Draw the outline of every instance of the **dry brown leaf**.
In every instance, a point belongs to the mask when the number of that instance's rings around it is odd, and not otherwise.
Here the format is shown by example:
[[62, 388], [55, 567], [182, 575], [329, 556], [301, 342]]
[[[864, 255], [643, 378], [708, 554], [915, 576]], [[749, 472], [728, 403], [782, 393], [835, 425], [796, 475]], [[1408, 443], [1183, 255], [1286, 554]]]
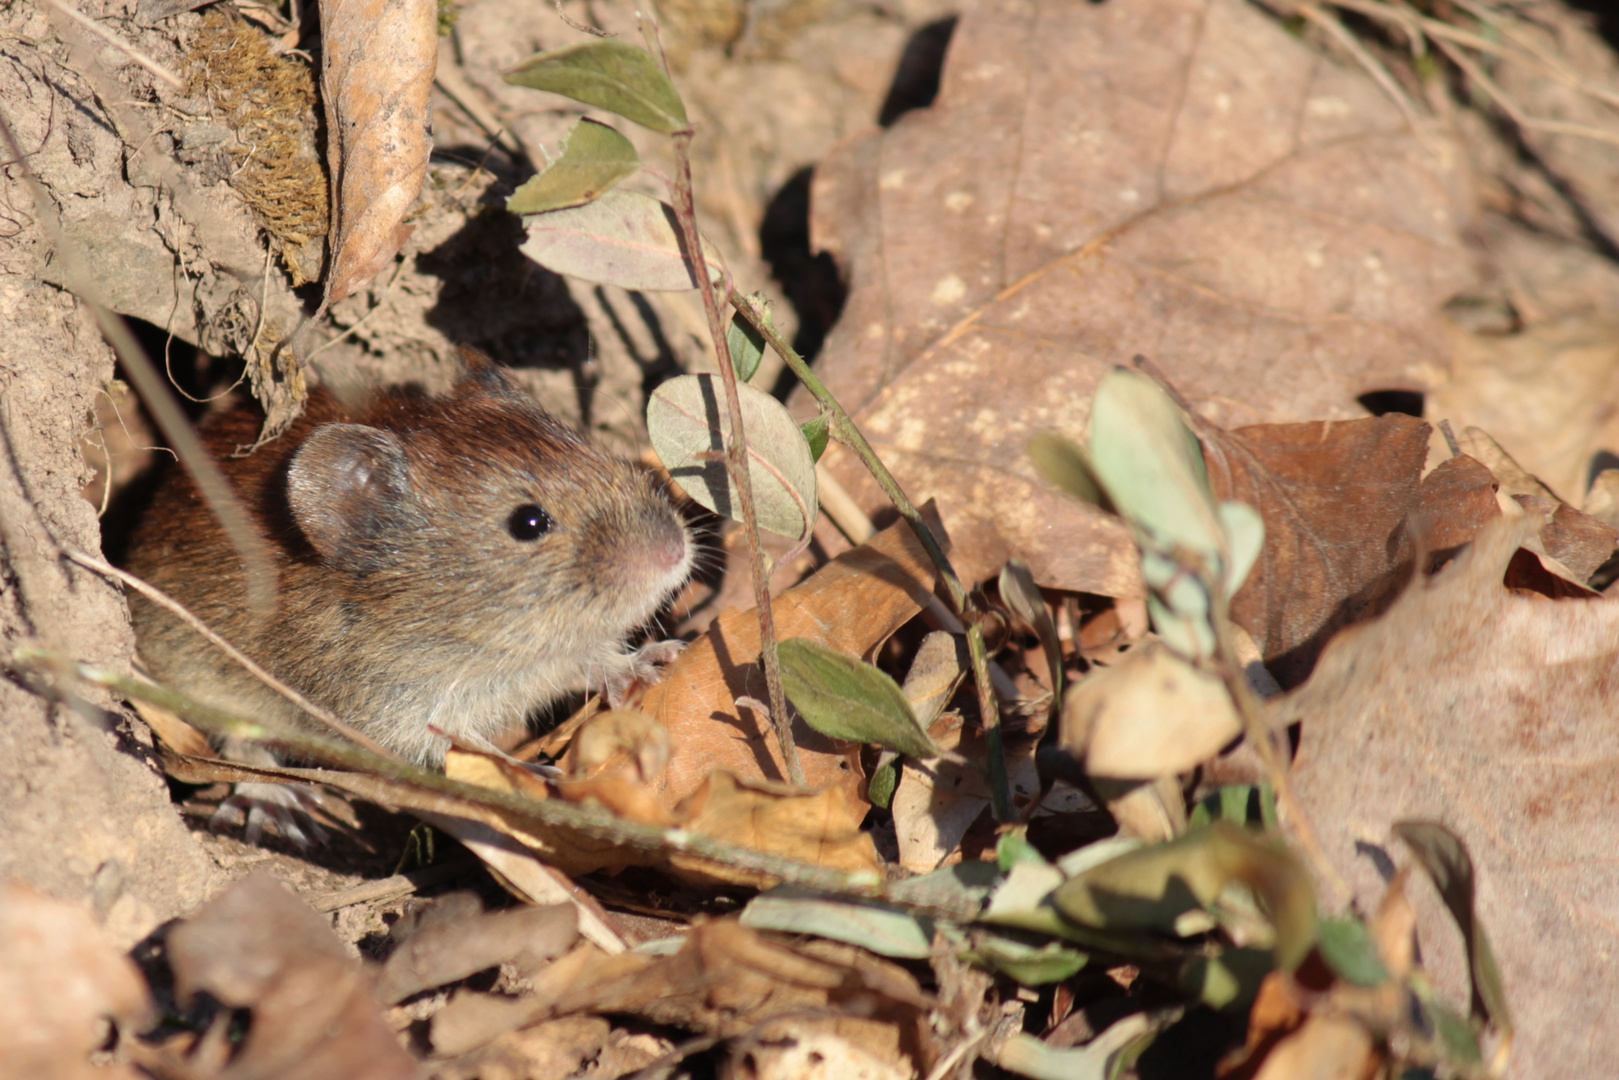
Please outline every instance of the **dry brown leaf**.
[[[659, 800], [662, 773], [642, 775], [636, 769], [579, 780], [561, 780], [552, 785], [501, 756], [457, 747], [446, 758], [450, 776], [497, 790], [520, 793], [539, 801], [554, 798], [600, 804], [625, 820], [667, 828], [679, 828], [774, 855], [846, 871], [878, 872], [880, 866], [871, 837], [859, 829], [866, 808], [837, 786], [809, 793], [762, 781], [739, 778], [725, 770], [714, 769], [693, 794], [671, 809]], [[627, 867], [669, 865], [688, 879], [765, 888], [777, 882], [773, 877], [682, 855], [669, 856], [590, 836], [531, 817], [494, 812], [480, 817], [551, 866], [573, 875], [604, 869], [615, 872]], [[610, 741], [626, 729], [623, 712], [599, 715], [580, 732], [580, 738], [594, 743], [590, 730], [597, 725], [611, 729]]]
[[166, 941], [178, 999], [184, 1003], [201, 990], [230, 1007], [252, 1009], [252, 1021], [223, 1076], [264, 1076], [341, 1077], [368, 1080], [415, 1078], [418, 1068], [383, 1021], [372, 985], [375, 977], [350, 956], [324, 920], [272, 877], [262, 872], [251, 875], [209, 902], [195, 916], [171, 930]]
[[797, 947], [776, 942], [730, 918], [695, 924], [679, 952], [665, 958], [629, 953], [607, 959], [584, 975], [557, 1005], [557, 1012], [629, 1013], [651, 1021], [724, 1037], [741, 1035], [777, 1017], [792, 1013], [794, 1025], [813, 1026], [804, 1013], [827, 1011], [837, 1014], [826, 1027], [890, 1061], [910, 1057], [913, 1067], [929, 1065], [934, 1052], [925, 1019], [933, 1003], [909, 972], [895, 964], [836, 943], [817, 940]]
[[377, 997], [389, 1005], [425, 990], [443, 986], [502, 963], [514, 962], [521, 971], [530, 971], [569, 948], [578, 937], [576, 910], [569, 904], [543, 907], [519, 907], [496, 912], [478, 913], [466, 918], [446, 918], [421, 927], [398, 944], [384, 965], [376, 987]]
[[1458, 434], [1471, 425], [1489, 432], [1528, 472], [1541, 478], [1559, 497], [1579, 505], [1593, 476], [1593, 458], [1602, 452], [1619, 453], [1619, 325], [1612, 319], [1573, 318], [1534, 326], [1512, 336], [1473, 335], [1453, 329], [1453, 368], [1450, 380], [1429, 397], [1425, 413], [1436, 420], [1449, 419]]
[[1550, 517], [1538, 538], [1540, 547], [1530, 547], [1539, 556], [1555, 560], [1571, 581], [1581, 585], [1613, 554], [1619, 531], [1569, 506], [1537, 477], [1529, 473], [1491, 436], [1477, 427], [1467, 427], [1458, 440], [1465, 451], [1489, 468], [1500, 484], [1498, 497], [1504, 513], [1512, 517], [1521, 509]]
[[[1029, 436], [1047, 427], [1080, 438], [1098, 376], [1139, 352], [1153, 356], [1204, 414], [1222, 425], [1363, 415], [1354, 399], [1370, 390], [1427, 385], [1441, 372], [1449, 346], [1436, 309], [1472, 277], [1457, 231], [1471, 213], [1457, 148], [1439, 137], [1410, 135], [1400, 114], [1359, 70], [1323, 57], [1241, 0], [1142, 0], [1127, 4], [1076, 4], [1053, 0], [981, 0], [961, 17], [936, 106], [844, 148], [816, 170], [815, 245], [835, 253], [851, 280], [851, 298], [817, 368], [913, 497], [938, 497], [964, 578], [984, 579], [1013, 554], [1028, 561], [1041, 585], [1118, 596], [1139, 593], [1135, 554], [1121, 528], [1043, 485], [1024, 453]], [[882, 501], [848, 454], [829, 450], [826, 464], [868, 510]]]
[[[740, 696], [768, 697], [759, 665], [759, 629], [757, 612], [732, 610], [716, 618], [707, 633], [686, 649], [641, 705], [668, 729], [672, 751], [660, 795], [671, 806], [695, 792], [715, 770], [726, 770], [741, 778], [783, 779], [786, 773], [769, 723], [734, 704]], [[910, 526], [900, 520], [864, 545], [841, 555], [805, 581], [772, 601], [777, 640], [801, 637], [865, 657], [919, 611], [932, 594], [935, 571]], [[793, 728], [808, 786], [841, 789], [854, 804], [865, 806], [858, 759], [859, 747], [835, 743], [798, 721]], [[939, 525], [930, 507], [923, 510], [938, 531]]]
[[585, 1063], [596, 1057], [608, 1040], [612, 1027], [604, 1017], [576, 1016], [556, 1019], [502, 1035], [490, 1045], [449, 1062], [435, 1063], [434, 1076], [439, 1080], [528, 1080], [541, 1077], [571, 1077], [579, 1074]]
[[530, 979], [528, 992], [519, 998], [473, 991], [465, 987], [458, 989], [448, 1004], [431, 1018], [431, 1041], [436, 1056], [447, 1057], [468, 1054], [504, 1035], [551, 1016], [554, 1004], [588, 971], [594, 970], [604, 959], [603, 951], [586, 942], [581, 942], [573, 950], [549, 964]]
[[401, 222], [419, 195], [431, 152], [429, 101], [438, 53], [438, 6], [434, 0], [320, 0], [323, 57], [322, 96], [325, 109], [332, 220], [324, 302], [327, 306], [362, 289], [394, 257], [412, 230]]
[[[758, 1080], [906, 1080], [916, 1074], [894, 1061], [887, 1060], [863, 1048], [858, 1042], [827, 1031], [810, 1029], [791, 1021], [768, 1026], [766, 1031], [733, 1050], [730, 1075]], [[781, 1031], [769, 1032], [768, 1027], [779, 1027]]]
[[[1619, 604], [1603, 599], [1555, 601], [1511, 594], [1500, 585], [1507, 566], [1537, 524], [1529, 517], [1492, 523], [1453, 564], [1401, 596], [1381, 618], [1334, 638], [1308, 682], [1270, 707], [1272, 724], [1303, 724], [1293, 788], [1332, 861], [1371, 911], [1385, 885], [1359, 844], [1388, 848], [1393, 821], [1428, 818], [1448, 824], [1468, 843], [1478, 874], [1478, 910], [1496, 951], [1518, 1030], [1512, 1074], [1524, 1078], [1601, 1074], [1619, 1054], [1619, 999], [1598, 990], [1612, 984], [1611, 958], [1619, 942], [1619, 869], [1609, 855], [1619, 820], [1619, 739], [1611, 720], [1619, 706]], [[1468, 1001], [1460, 936], [1430, 891], [1416, 891], [1423, 961], [1440, 978], [1450, 1002]]]
[[[851, 872], [880, 872], [881, 866], [871, 836], [860, 829], [867, 808], [848, 798], [844, 789], [835, 787], [807, 794], [755, 780], [745, 780], [724, 771], [716, 771], [676, 809], [683, 828], [718, 839], [819, 866]], [[688, 878], [765, 888], [777, 883], [774, 878], [676, 854], [670, 858], [671, 866]]]
[[1341, 423], [1325, 422], [1249, 427], [1226, 435], [1203, 428], [1202, 433], [1211, 481], [1220, 498], [1241, 500], [1259, 511], [1265, 523], [1264, 548], [1252, 574], [1232, 602], [1232, 618], [1255, 638], [1269, 667], [1283, 687], [1296, 685], [1308, 672], [1322, 644], [1333, 631], [1371, 612], [1405, 581], [1390, 579], [1402, 560], [1410, 564], [1404, 526], [1415, 502], [1428, 449], [1430, 426], [1412, 417], [1393, 415]]
[[43, 1080], [128, 1080], [138, 1074], [125, 1063], [105, 1067], [91, 1066], [90, 1055], [107, 1044], [103, 1018], [112, 1018], [122, 1030], [139, 1030], [150, 1020], [154, 1007], [140, 971], [114, 947], [87, 909], [46, 896], [16, 881], [0, 884], [0, 1009], [0, 1077], [37, 1077]]
[[1256, 1075], [1256, 1080], [1373, 1080], [1383, 1060], [1376, 1052], [1371, 1035], [1362, 1024], [1350, 1017], [1324, 1012], [1311, 1013], [1299, 1030], [1284, 1037], [1268, 1055]]
[[1549, 496], [1531, 507], [1499, 496], [1510, 489], [1510, 457], [1483, 463], [1465, 454], [1446, 460], [1423, 477], [1432, 429], [1425, 422], [1398, 414], [1350, 421], [1253, 426], [1226, 433], [1205, 422], [1198, 424], [1212, 483], [1220, 498], [1241, 500], [1259, 510], [1267, 530], [1260, 559], [1232, 603], [1232, 619], [1255, 637], [1268, 668], [1285, 688], [1301, 683], [1333, 632], [1377, 613], [1411, 580], [1418, 551], [1432, 560], [1470, 541], [1484, 524], [1500, 516], [1503, 509], [1544, 511], [1551, 519], [1530, 543], [1540, 553], [1571, 561], [1568, 578], [1580, 586], [1612, 552], [1617, 532]]

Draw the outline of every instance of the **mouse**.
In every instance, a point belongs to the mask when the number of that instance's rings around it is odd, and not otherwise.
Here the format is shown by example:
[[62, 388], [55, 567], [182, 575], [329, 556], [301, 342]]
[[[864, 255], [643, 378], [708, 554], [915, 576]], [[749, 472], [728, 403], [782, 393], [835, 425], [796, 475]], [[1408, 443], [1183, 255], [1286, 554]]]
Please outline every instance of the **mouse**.
[[[250, 406], [231, 409], [202, 425], [199, 433], [271, 549], [276, 588], [273, 607], [255, 612], [249, 605], [245, 566], [186, 471], [172, 467], [133, 534], [125, 567], [171, 596], [281, 680], [411, 763], [441, 768], [448, 741], [432, 729], [478, 745], [524, 721], [530, 713], [581, 687], [620, 694], [678, 652], [678, 641], [632, 647], [630, 640], [685, 582], [693, 569], [694, 538], [664, 487], [648, 470], [600, 450], [543, 408], [486, 356], [463, 349], [459, 374], [449, 392], [434, 397], [417, 387], [382, 388], [351, 406], [323, 388], [313, 391], [304, 414], [279, 439], [239, 458], [234, 448], [253, 442], [261, 419]], [[325, 730], [167, 611], [134, 593], [130, 605], [139, 656], [153, 679], [208, 704], [272, 724]], [[283, 785], [258, 785], [232, 812], [260, 797], [289, 802]], [[226, 747], [226, 756], [264, 760]]]

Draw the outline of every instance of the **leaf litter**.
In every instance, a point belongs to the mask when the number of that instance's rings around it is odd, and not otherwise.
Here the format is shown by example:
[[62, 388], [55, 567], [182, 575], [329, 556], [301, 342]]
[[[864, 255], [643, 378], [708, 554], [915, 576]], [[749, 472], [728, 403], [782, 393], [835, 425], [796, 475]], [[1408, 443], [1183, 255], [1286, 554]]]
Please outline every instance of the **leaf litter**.
[[[1187, 780], [1241, 730], [1226, 708], [1189, 707], [1196, 729], [1129, 725], [1184, 693], [1129, 704], [1140, 678], [1167, 650], [1134, 634], [1098, 671], [1080, 653], [1087, 629], [1141, 625], [1122, 611], [1144, 591], [1126, 528], [1041, 486], [1025, 448], [1036, 430], [1083, 435], [1091, 390], [1113, 365], [1150, 351], [1186, 395], [1211, 498], [1249, 505], [1263, 524], [1263, 547], [1230, 611], [1292, 693], [1267, 705], [1267, 723], [1299, 732], [1293, 786], [1330, 862], [1372, 917], [1338, 945], [1314, 919], [1300, 861], [1246, 830], [1246, 794], [1168, 844], [1083, 847], [1049, 863], [1012, 830], [968, 854], [966, 832], [988, 803], [983, 791], [894, 800], [895, 828], [972, 810], [935, 852], [943, 906], [985, 896], [1086, 951], [1008, 937], [929, 940], [911, 915], [896, 955], [928, 960], [933, 994], [907, 969], [847, 945], [882, 953], [871, 914], [801, 916], [778, 894], [773, 916], [699, 919], [682, 937], [609, 957], [573, 938], [582, 907], [534, 907], [484, 915], [444, 899], [442, 916], [401, 921], [382, 974], [358, 964], [279, 887], [253, 878], [170, 932], [168, 953], [183, 997], [197, 989], [252, 1015], [249, 1039], [227, 1048], [221, 1023], [162, 1045], [202, 1073], [262, 1067], [277, 1052], [357, 1076], [415, 1067], [395, 1039], [435, 990], [499, 967], [494, 991], [462, 984], [428, 1024], [443, 1076], [557, 1074], [681, 1055], [665, 1034], [632, 1046], [603, 1012], [732, 1042], [733, 1066], [772, 1041], [861, 1052], [896, 1075], [922, 1075], [960, 1046], [1021, 1075], [1112, 1075], [1176, 1016], [1139, 1013], [1072, 1051], [1052, 1040], [1090, 958], [1184, 961], [1183, 941], [1219, 947], [1180, 973], [1189, 1001], [1238, 1008], [1249, 1034], [1239, 1075], [1358, 1074], [1410, 1050], [1402, 1005], [1412, 994], [1455, 1042], [1437, 1060], [1462, 1070], [1479, 1029], [1433, 1006], [1411, 974], [1431, 970], [1449, 1003], [1506, 993], [1519, 1025], [1516, 1059], [1530, 1076], [1579, 1047], [1588, 1072], [1606, 1058], [1601, 958], [1611, 946], [1599, 846], [1611, 785], [1596, 717], [1612, 702], [1611, 604], [1587, 586], [1614, 550], [1615, 530], [1576, 509], [1602, 426], [1604, 329], [1596, 327], [1575, 429], [1552, 455], [1473, 422], [1483, 400], [1509, 421], [1514, 393], [1539, 385], [1546, 349], [1526, 334], [1502, 389], [1457, 362], [1435, 403], [1460, 422], [1443, 436], [1412, 417], [1358, 418], [1354, 398], [1374, 388], [1441, 385], [1454, 339], [1439, 304], [1475, 280], [1459, 237], [1472, 207], [1439, 136], [1404, 132], [1369, 80], [1237, 4], [1148, 2], [1069, 11], [1050, 5], [966, 13], [936, 109], [849, 145], [818, 173], [817, 229], [849, 269], [855, 294], [822, 369], [913, 494], [936, 495], [968, 579], [987, 580], [1015, 554], [1033, 571], [1001, 578], [1000, 598], [1040, 640], [1006, 634], [1004, 658], [1030, 657], [1013, 710], [1031, 741], [1049, 729], [1095, 778]], [[637, 712], [582, 723], [554, 773], [542, 777], [494, 754], [461, 753], [488, 782], [835, 868], [883, 871], [863, 824], [874, 753], [803, 731], [816, 794], [788, 791], [758, 704], [756, 623], [729, 611], [678, 660]], [[909, 654], [905, 624], [929, 605], [933, 569], [902, 524], [778, 598], [778, 627], [852, 663]], [[971, 776], [984, 755], [954, 640], [949, 664], [902, 706], [931, 736], [897, 749], [954, 753]], [[553, 835], [527, 850], [575, 873], [630, 866], [611, 846], [559, 848]], [[1001, 1001], [951, 966], [957, 956], [988, 958], [1019, 1030], [981, 1026]], [[316, 985], [342, 1035], [318, 1024], [267, 1048]], [[1467, 978], [1486, 926], [1502, 971], [1499, 986]], [[447, 809], [395, 785], [348, 783], [382, 801]], [[1410, 861], [1400, 836], [1434, 877], [1449, 912], [1394, 862]], [[1250, 984], [1238, 969], [1246, 948], [1281, 959]], [[1108, 706], [1121, 713], [1120, 744], [1097, 746]], [[651, 864], [713, 874], [711, 861], [662, 857]], [[1054, 722], [1062, 682], [1081, 723]], [[135, 1021], [132, 998], [93, 1009]], [[1502, 1031], [1500, 999], [1472, 1005]], [[534, 823], [482, 818], [510, 838]], [[647, 115], [666, 128], [686, 121], [663, 105]], [[753, 872], [725, 879], [755, 889], [773, 878]], [[1050, 1002], [1016, 990], [1052, 983]], [[1142, 975], [1113, 966], [1115, 985]]]

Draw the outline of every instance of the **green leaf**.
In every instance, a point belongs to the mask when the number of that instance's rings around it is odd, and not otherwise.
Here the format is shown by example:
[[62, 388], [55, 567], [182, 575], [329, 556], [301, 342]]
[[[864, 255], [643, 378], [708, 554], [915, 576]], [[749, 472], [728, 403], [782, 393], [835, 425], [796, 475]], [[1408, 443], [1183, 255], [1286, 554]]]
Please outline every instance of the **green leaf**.
[[[753, 325], [739, 313], [734, 313], [727, 334], [727, 344], [733, 367], [739, 380], [743, 382], [749, 381], [757, 370], [767, 347], [766, 339]], [[758, 293], [749, 297], [753, 302], [756, 310], [762, 311], [766, 325], [773, 325], [768, 304]]]
[[1179, 408], [1154, 381], [1136, 372], [1117, 367], [1102, 378], [1091, 409], [1090, 466], [1122, 515], [1150, 539], [1152, 546], [1167, 553], [1181, 548], [1205, 558], [1213, 569], [1225, 546], [1199, 443], [1183, 419]]
[[1136, 1013], [1118, 1021], [1083, 1047], [1065, 1048], [1053, 1047], [1026, 1033], [1018, 1032], [1001, 1043], [992, 1062], [1004, 1069], [1035, 1080], [1115, 1080], [1132, 1066], [1161, 1030], [1179, 1018], [1181, 1010], [1177, 1009], [1160, 1014]]
[[1137, 850], [1146, 846], [1142, 840], [1128, 836], [1112, 836], [1083, 846], [1060, 857], [1056, 863], [1064, 878], [1076, 877], [1093, 867], [1116, 858], [1124, 853]]
[[778, 649], [784, 688], [794, 707], [813, 729], [834, 738], [875, 744], [921, 760], [939, 756], [940, 750], [915, 721], [909, 702], [893, 679], [873, 666], [808, 639], [796, 638], [781, 642]]
[[810, 447], [813, 460], [819, 462], [828, 444], [830, 425], [830, 414], [822, 413], [801, 424], [801, 431]]
[[870, 776], [867, 789], [867, 798], [873, 805], [885, 810], [890, 809], [899, 779], [899, 756], [891, 752], [884, 752]]
[[1069, 495], [1108, 512], [1114, 512], [1113, 505], [1096, 476], [1083, 450], [1067, 439], [1053, 433], [1036, 434], [1030, 441], [1028, 451], [1031, 459], [1044, 477]]
[[996, 864], [988, 862], [963, 862], [893, 884], [888, 894], [895, 902], [918, 906], [961, 907], [982, 904], [1000, 881], [1002, 876]]
[[[723, 517], [741, 520], [741, 511], [725, 464], [723, 438], [729, 435], [731, 423], [721, 382], [717, 375], [683, 375], [660, 384], [647, 405], [647, 424], [652, 445], [673, 478], [694, 500]], [[807, 539], [814, 525], [817, 509], [815, 466], [797, 423], [778, 400], [748, 383], [737, 386], [747, 437], [748, 469], [760, 529], [796, 539]]]
[[1027, 839], [1027, 830], [1025, 826], [1010, 827], [998, 838], [996, 848], [996, 863], [1003, 870], [1009, 870], [1019, 862], [1029, 861], [1045, 865], [1047, 861]]
[[1052, 940], [1036, 946], [999, 935], [986, 935], [967, 954], [968, 958], [1007, 975], [1022, 986], [1035, 986], [1064, 981], [1082, 970], [1089, 960], [1088, 955]]
[[682, 100], [655, 59], [643, 50], [617, 40], [595, 40], [541, 53], [518, 65], [505, 75], [506, 82], [560, 94], [587, 105], [605, 109], [666, 136], [689, 127]]
[[560, 158], [524, 183], [507, 199], [506, 210], [519, 214], [536, 214], [585, 204], [595, 200], [640, 168], [640, 162], [632, 144], [612, 127], [583, 118], [565, 135]]
[[1471, 1012], [1488, 1019], [1503, 1036], [1510, 1037], [1513, 1027], [1500, 972], [1483, 926], [1478, 920], [1475, 908], [1475, 876], [1470, 854], [1459, 836], [1442, 824], [1423, 821], [1404, 821], [1393, 824], [1392, 833], [1405, 842], [1430, 878], [1461, 931], [1468, 950], [1472, 991]]
[[1340, 977], [1353, 984], [1369, 987], [1379, 986], [1391, 979], [1365, 926], [1358, 918], [1326, 918], [1318, 926], [1318, 949], [1329, 967]]
[[1193, 809], [1188, 819], [1189, 828], [1203, 826], [1217, 820], [1223, 820], [1242, 825], [1249, 824], [1249, 805], [1255, 799], [1256, 786], [1247, 784], [1224, 785], [1213, 793], [1201, 799]]
[[850, 899], [827, 897], [799, 887], [782, 886], [757, 896], [747, 904], [740, 917], [741, 924], [752, 928], [813, 935], [858, 946], [883, 956], [905, 959], [922, 959], [931, 955], [932, 925], [894, 907]]
[[1226, 571], [1225, 587], [1227, 596], [1233, 596], [1241, 587], [1262, 551], [1264, 538], [1264, 522], [1258, 512], [1246, 504], [1234, 500], [1219, 504], [1217, 514], [1226, 536], [1230, 561]]
[[1055, 889], [1050, 900], [1064, 918], [1082, 926], [1113, 930], [1141, 930], [1173, 934], [1178, 920], [1189, 911], [1212, 909], [1226, 885], [1236, 880], [1248, 886], [1263, 903], [1276, 934], [1275, 949], [1278, 965], [1291, 971], [1305, 957], [1315, 939], [1315, 911], [1313, 890], [1307, 872], [1287, 851], [1239, 826], [1220, 821], [1167, 842], [1134, 850], [1093, 867]]
[[1245, 1013], [1251, 1006], [1265, 977], [1275, 969], [1274, 961], [1269, 951], [1250, 948], [1229, 948], [1211, 956], [1194, 956], [1181, 968], [1179, 979], [1182, 989], [1213, 1008], [1233, 1013]]
[[[700, 286], [686, 260], [683, 236], [671, 206], [643, 194], [615, 189], [584, 205], [526, 217], [527, 238], [519, 250], [552, 272], [638, 291], [689, 291]], [[704, 255], [713, 283], [723, 282], [724, 272], [720, 255], [704, 240]]]

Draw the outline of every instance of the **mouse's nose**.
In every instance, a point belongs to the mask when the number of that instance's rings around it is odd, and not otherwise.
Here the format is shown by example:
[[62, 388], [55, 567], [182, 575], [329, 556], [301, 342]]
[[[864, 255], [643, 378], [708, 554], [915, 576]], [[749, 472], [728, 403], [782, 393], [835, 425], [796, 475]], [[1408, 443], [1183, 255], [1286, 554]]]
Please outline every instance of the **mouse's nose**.
[[647, 531], [646, 557], [661, 572], [668, 573], [680, 570], [689, 561], [691, 544], [685, 527], [673, 510], [663, 509], [661, 513], [655, 513]]

